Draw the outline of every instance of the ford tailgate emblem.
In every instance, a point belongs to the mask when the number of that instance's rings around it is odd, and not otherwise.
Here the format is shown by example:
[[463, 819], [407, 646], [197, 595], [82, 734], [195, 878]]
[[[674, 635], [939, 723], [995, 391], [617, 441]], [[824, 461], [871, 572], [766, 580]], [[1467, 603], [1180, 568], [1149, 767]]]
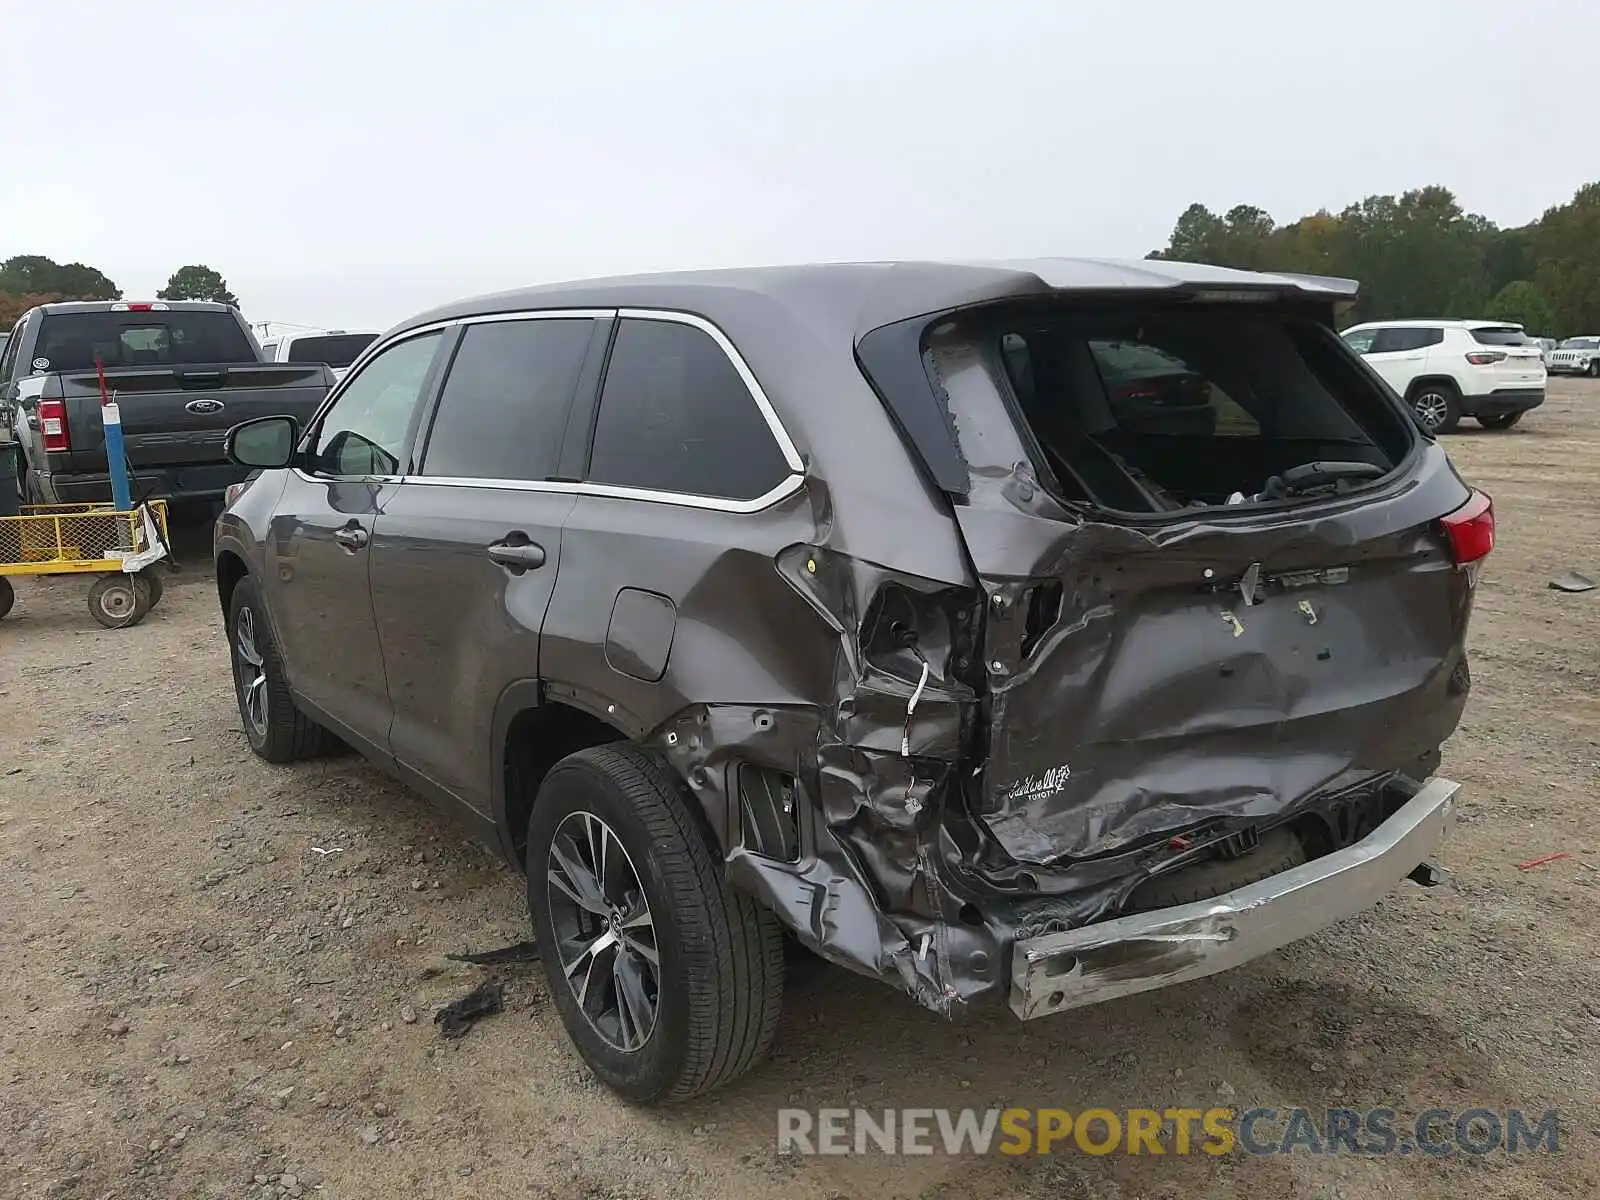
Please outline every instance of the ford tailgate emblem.
[[187, 411], [198, 415], [213, 414], [222, 410], [224, 406], [222, 402], [212, 398], [202, 398], [188, 402], [185, 406]]

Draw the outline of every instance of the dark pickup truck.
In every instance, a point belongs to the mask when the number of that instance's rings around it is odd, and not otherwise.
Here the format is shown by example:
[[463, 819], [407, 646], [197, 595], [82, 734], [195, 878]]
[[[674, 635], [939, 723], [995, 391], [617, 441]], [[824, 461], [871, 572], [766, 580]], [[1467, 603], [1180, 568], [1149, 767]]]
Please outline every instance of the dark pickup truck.
[[118, 403], [135, 496], [221, 503], [227, 487], [249, 473], [227, 461], [223, 441], [230, 427], [252, 417], [285, 414], [307, 421], [335, 382], [331, 371], [323, 364], [262, 362], [260, 349], [240, 314], [227, 304], [196, 301], [143, 302], [93, 301], [42, 304], [19, 318], [0, 356], [0, 423], [11, 428], [25, 503], [108, 502], [111, 494], [101, 418], [99, 368]]

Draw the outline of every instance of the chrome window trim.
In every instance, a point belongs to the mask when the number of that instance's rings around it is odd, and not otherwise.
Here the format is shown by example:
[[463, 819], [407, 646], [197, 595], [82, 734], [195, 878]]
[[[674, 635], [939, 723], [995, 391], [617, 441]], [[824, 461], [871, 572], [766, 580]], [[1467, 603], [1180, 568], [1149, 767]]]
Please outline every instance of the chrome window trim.
[[805, 482], [805, 462], [772, 403], [737, 347], [717, 325], [702, 316], [678, 310], [649, 308], [554, 308], [493, 313], [446, 319], [407, 329], [386, 340], [375, 341], [355, 360], [307, 425], [308, 432], [316, 427], [368, 360], [407, 340], [461, 326], [523, 320], [620, 318], [671, 322], [698, 329], [713, 340], [729, 360], [761, 414], [791, 473], [761, 496], [741, 500], [607, 484], [415, 475], [391, 476], [316, 476], [296, 467], [290, 470], [308, 483], [351, 482], [413, 484], [595, 496], [640, 501], [739, 514], [757, 513], [797, 492]]
[[617, 315], [622, 319], [656, 320], [683, 324], [700, 330], [712, 338], [728, 357], [759, 409], [792, 472], [803, 473], [805, 466], [798, 450], [766, 394], [742, 355], [727, 336], [712, 322], [695, 314], [673, 310], [632, 308], [621, 308]]
[[804, 476], [795, 472], [787, 476], [777, 485], [761, 496], [748, 500], [736, 500], [685, 493], [660, 491], [603, 484], [411, 475], [397, 478], [374, 479], [373, 482], [394, 482], [412, 486], [419, 485], [533, 492], [644, 501], [707, 510], [744, 514], [759, 512], [796, 492], [804, 484]]

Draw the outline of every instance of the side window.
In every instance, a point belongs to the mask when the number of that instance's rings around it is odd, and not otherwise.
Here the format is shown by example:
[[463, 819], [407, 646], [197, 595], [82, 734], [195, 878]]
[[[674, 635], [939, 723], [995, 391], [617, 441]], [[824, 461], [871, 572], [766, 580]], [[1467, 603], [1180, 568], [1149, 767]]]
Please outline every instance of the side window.
[[19, 322], [10, 334], [0, 355], [0, 385], [9, 382], [13, 375], [16, 361], [25, 333], [25, 322]]
[[1417, 351], [1442, 340], [1442, 331], [1426, 328], [1406, 327], [1392, 330], [1390, 342], [1386, 345], [1386, 349], [1394, 351]]
[[425, 476], [537, 481], [554, 475], [572, 399], [594, 329], [591, 319], [553, 318], [468, 325], [442, 389], [419, 472]]
[[1403, 330], [1395, 328], [1384, 328], [1374, 331], [1375, 335], [1371, 346], [1368, 352], [1374, 354], [1395, 352], [1403, 349], [1402, 338]]
[[399, 475], [406, 437], [442, 334], [435, 332], [404, 340], [380, 353], [346, 386], [323, 419], [308, 458], [310, 468], [319, 473], [343, 476]]
[[588, 480], [596, 483], [735, 500], [755, 500], [780, 484], [791, 471], [749, 389], [722, 348], [705, 331], [679, 322], [625, 318], [617, 333], [601, 395]]
[[1359, 354], [1365, 355], [1372, 353], [1377, 335], [1380, 331], [1373, 329], [1365, 329], [1344, 334], [1344, 339], [1349, 346]]

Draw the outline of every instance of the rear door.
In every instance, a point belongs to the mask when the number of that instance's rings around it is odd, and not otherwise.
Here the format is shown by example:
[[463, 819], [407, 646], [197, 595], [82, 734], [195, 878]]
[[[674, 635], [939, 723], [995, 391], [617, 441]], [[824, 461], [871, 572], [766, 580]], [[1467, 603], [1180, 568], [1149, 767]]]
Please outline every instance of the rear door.
[[262, 583], [293, 689], [323, 717], [380, 752], [386, 749], [391, 706], [371, 600], [369, 547], [375, 521], [405, 471], [423, 403], [436, 375], [434, 364], [443, 338], [438, 330], [397, 341], [369, 360], [341, 391], [308, 437], [303, 467], [289, 472], [267, 542], [268, 568]]
[[562, 451], [574, 394], [595, 389], [608, 321], [598, 314], [558, 312], [465, 323], [426, 433], [419, 441], [418, 467], [396, 487], [376, 521], [372, 551], [373, 602], [393, 713], [388, 742], [397, 762], [487, 817], [490, 811], [489, 737], [496, 702], [507, 685], [540, 677], [540, 633], [560, 566], [563, 524], [575, 501], [574, 480], [582, 464], [563, 469]]
[[1400, 395], [1404, 397], [1414, 380], [1424, 372], [1429, 347], [1443, 342], [1443, 329], [1395, 326], [1377, 329], [1370, 348], [1364, 355], [1368, 364]]

